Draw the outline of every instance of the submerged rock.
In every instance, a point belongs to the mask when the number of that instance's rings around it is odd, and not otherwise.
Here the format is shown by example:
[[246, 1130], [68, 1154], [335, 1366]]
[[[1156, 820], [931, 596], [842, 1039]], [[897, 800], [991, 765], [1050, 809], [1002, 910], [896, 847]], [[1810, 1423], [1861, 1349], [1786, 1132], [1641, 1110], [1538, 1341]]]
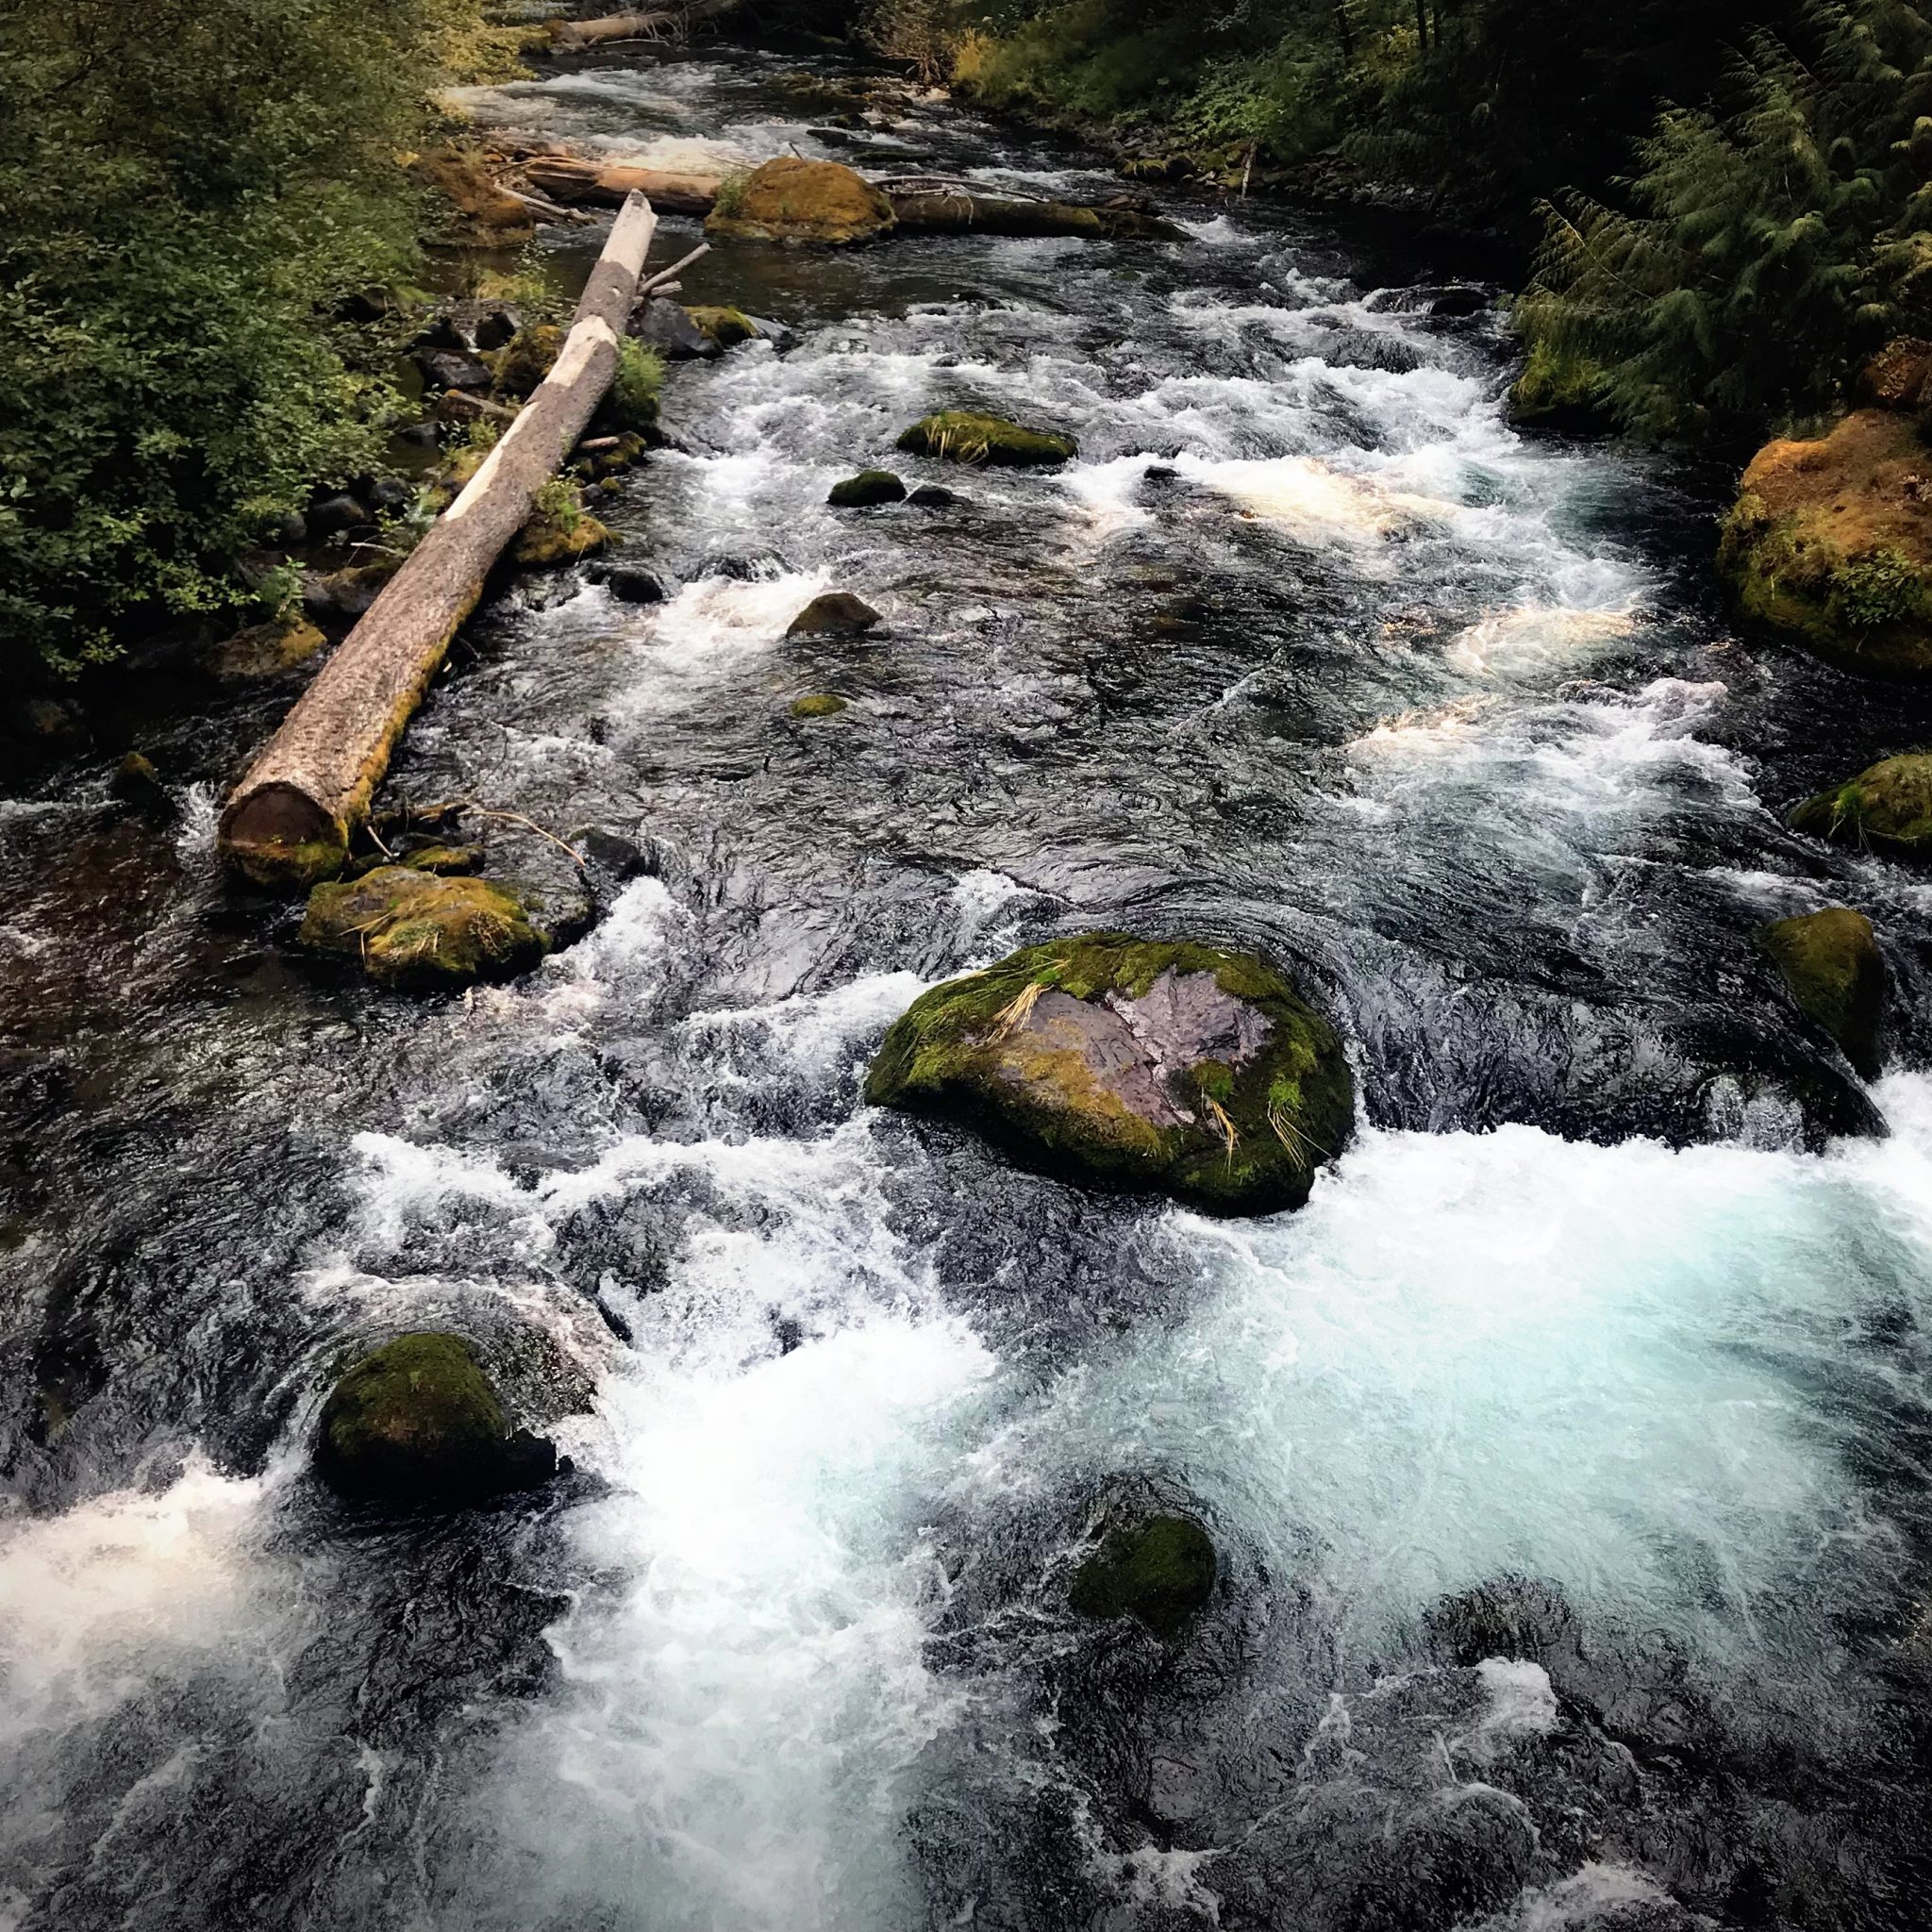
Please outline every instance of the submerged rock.
[[298, 941], [309, 950], [357, 960], [377, 984], [394, 988], [436, 989], [507, 977], [537, 964], [546, 946], [518, 896], [476, 877], [443, 876], [400, 865], [385, 865], [351, 882], [317, 886], [311, 893]]
[[894, 474], [886, 470], [870, 469], [833, 485], [827, 498], [828, 505], [840, 508], [861, 508], [903, 501], [908, 494], [905, 483]]
[[820, 693], [801, 696], [789, 707], [790, 716], [801, 719], [812, 719], [835, 715], [848, 708], [848, 701], [834, 694]]
[[1285, 978], [1261, 960], [1188, 941], [1147, 941], [1106, 932], [1050, 941], [924, 994], [891, 1028], [867, 1077], [871, 1103], [961, 1119], [996, 1138], [1031, 1165], [1068, 1181], [1114, 1188], [1160, 1190], [1214, 1213], [1268, 1213], [1305, 1203], [1317, 1165], [1338, 1154], [1353, 1125], [1354, 1088], [1337, 1034]]
[[723, 349], [762, 338], [764, 331], [758, 322], [736, 308], [718, 305], [692, 305], [686, 311], [691, 324]]
[[1857, 848], [1874, 847], [1909, 857], [1932, 851], [1932, 754], [1910, 752], [1882, 760], [1835, 791], [1810, 798], [1792, 814], [1790, 823], [1795, 830]]
[[604, 581], [609, 595], [618, 601], [633, 604], [652, 604], [665, 601], [667, 591], [663, 580], [655, 573], [643, 566], [620, 564], [611, 568]]
[[1162, 1515], [1109, 1531], [1097, 1553], [1077, 1567], [1069, 1589], [1069, 1602], [1078, 1615], [1094, 1619], [1135, 1618], [1163, 1640], [1174, 1641], [1210, 1600], [1217, 1576], [1217, 1555], [1207, 1530], [1191, 1517]]
[[401, 1336], [357, 1361], [339, 1381], [323, 1409], [316, 1451], [317, 1471], [340, 1493], [356, 1498], [403, 1503], [462, 1502], [541, 1484], [557, 1474], [554, 1444], [510, 1426], [495, 1389], [466, 1341], [448, 1333], [420, 1332]]
[[1914, 679], [1932, 675], [1932, 456], [1910, 415], [1885, 408], [1866, 408], [1846, 416], [1821, 441], [1774, 440], [1758, 452], [1744, 473], [1738, 501], [1725, 520], [1719, 551], [1720, 570], [1742, 612], [1851, 673], [1879, 677]]
[[927, 484], [912, 489], [907, 501], [914, 507], [933, 508], [956, 506], [967, 500], [957, 492], [940, 485]]
[[1879, 1041], [1887, 991], [1887, 974], [1869, 918], [1848, 908], [1831, 908], [1813, 914], [1781, 920], [1766, 925], [1759, 934], [1798, 1007], [1835, 1039], [1860, 1077], [1875, 1079], [1882, 1063]]
[[1021, 467], [1054, 465], [1067, 460], [1078, 454], [1074, 439], [1058, 433], [1026, 429], [996, 416], [971, 410], [947, 410], [929, 415], [902, 433], [896, 444], [903, 451], [971, 464]]
[[854, 594], [844, 592], [829, 592], [817, 597], [788, 626], [787, 636], [831, 635], [856, 636], [865, 633], [881, 622], [881, 614]]
[[890, 232], [896, 224], [891, 203], [853, 170], [839, 163], [783, 156], [759, 166], [731, 193], [722, 195], [706, 222], [707, 234], [764, 242], [844, 245], [870, 241]]
[[130, 751], [121, 761], [108, 784], [112, 794], [151, 824], [162, 824], [176, 816], [175, 805], [158, 771], [150, 759], [141, 753]]

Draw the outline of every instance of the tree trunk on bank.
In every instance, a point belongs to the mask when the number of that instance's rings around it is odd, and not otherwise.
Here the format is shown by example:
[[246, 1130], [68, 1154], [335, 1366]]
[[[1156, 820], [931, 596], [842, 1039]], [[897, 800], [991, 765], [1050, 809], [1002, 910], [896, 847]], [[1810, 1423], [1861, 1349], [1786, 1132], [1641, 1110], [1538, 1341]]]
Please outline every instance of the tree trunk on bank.
[[530, 515], [537, 491], [571, 452], [611, 382], [618, 363], [618, 342], [634, 299], [657, 219], [647, 200], [626, 201], [588, 282], [556, 364], [458, 496], [420, 542], [292, 709], [225, 805], [217, 835], [223, 857], [259, 883], [301, 888], [332, 874], [345, 861], [351, 831], [366, 818], [397, 741], [447, 653], [457, 629], [480, 600], [489, 571]]
[[626, 164], [603, 164], [564, 156], [536, 155], [523, 161], [523, 174], [535, 188], [563, 204], [591, 203], [620, 205], [632, 193], [645, 194], [655, 208], [667, 212], [701, 215], [709, 213], [722, 186], [721, 177], [683, 175]]
[[730, 9], [738, 0], [690, 0], [688, 4], [643, 11], [631, 11], [585, 20], [558, 23], [551, 30], [553, 45], [561, 51], [632, 40], [670, 41], [687, 36], [691, 26]]

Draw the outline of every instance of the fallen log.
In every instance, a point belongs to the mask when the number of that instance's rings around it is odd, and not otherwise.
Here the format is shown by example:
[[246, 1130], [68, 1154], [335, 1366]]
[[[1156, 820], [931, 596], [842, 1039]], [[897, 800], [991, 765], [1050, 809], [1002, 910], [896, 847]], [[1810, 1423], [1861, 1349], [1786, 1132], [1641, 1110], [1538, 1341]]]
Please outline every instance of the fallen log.
[[1172, 225], [1138, 208], [1094, 207], [1031, 198], [982, 194], [951, 188], [902, 189], [890, 182], [879, 184], [892, 207], [899, 233], [980, 233], [1004, 237], [1077, 237], [1087, 239], [1169, 239], [1179, 233]]
[[489, 454], [472, 480], [417, 545], [284, 721], [226, 803], [217, 831], [222, 857], [258, 883], [303, 888], [336, 873], [346, 859], [351, 831], [366, 819], [395, 743], [443, 660], [458, 627], [478, 604], [491, 566], [530, 516], [537, 491], [575, 446], [618, 368], [620, 338], [633, 301], [657, 221], [649, 202], [639, 196], [624, 206], [584, 291], [555, 365]]
[[703, 215], [708, 213], [720, 193], [722, 177], [683, 175], [634, 165], [595, 162], [565, 156], [535, 155], [524, 161], [522, 172], [532, 187], [558, 202], [621, 205], [633, 192], [646, 196], [655, 208], [666, 212]]
[[555, 48], [565, 51], [637, 40], [655, 42], [681, 38], [695, 25], [728, 10], [738, 0], [689, 0], [689, 4], [645, 11], [627, 11], [586, 20], [557, 22], [551, 28], [551, 43]]

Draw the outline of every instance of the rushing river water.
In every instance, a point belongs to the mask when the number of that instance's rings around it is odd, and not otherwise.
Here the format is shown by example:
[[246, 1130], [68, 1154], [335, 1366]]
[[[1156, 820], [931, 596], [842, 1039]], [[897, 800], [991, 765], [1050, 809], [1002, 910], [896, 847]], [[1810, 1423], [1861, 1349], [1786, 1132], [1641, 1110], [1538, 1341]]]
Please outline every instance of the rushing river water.
[[[1513, 433], [1498, 322], [1431, 315], [1432, 265], [1276, 212], [1175, 206], [1180, 242], [916, 240], [839, 258], [721, 245], [685, 281], [792, 331], [669, 376], [666, 451], [627, 480], [608, 516], [675, 593], [640, 608], [575, 577], [513, 589], [413, 729], [391, 785], [630, 838], [649, 858], [591, 934], [514, 986], [413, 1003], [318, 975], [287, 951], [287, 913], [224, 886], [211, 851], [212, 803], [287, 691], [137, 722], [187, 811], [160, 833], [108, 801], [104, 757], [0, 808], [0, 1448], [17, 1506], [0, 1527], [0, 1926], [877, 1932], [969, 1925], [1024, 1932], [1923, 1926], [1927, 1920], [1932, 1661], [1932, 1108], [1923, 882], [1785, 832], [1790, 801], [1927, 733], [1924, 707], [1734, 636], [1707, 590], [1708, 507], [1616, 455]], [[884, 1026], [922, 987], [1052, 933], [1093, 925], [1209, 935], [1289, 963], [1347, 1030], [1364, 1100], [1359, 1138], [1297, 1216], [1221, 1224], [1019, 1174], [968, 1137], [865, 1109], [858, 1086]], [[548, 1496], [434, 1522], [350, 1510], [313, 1484], [307, 1447], [334, 1365], [375, 1338], [459, 1326], [577, 1465]], [[824, 153], [774, 56], [594, 65], [486, 98], [486, 115], [664, 161]], [[1065, 1582], [1097, 1511], [1127, 1493], [1198, 1512], [1222, 1553], [1217, 1601], [1186, 1644], [1071, 1617]], [[1890, 1074], [1869, 1092], [1789, 1005], [1753, 938], [1763, 920], [1841, 900], [1874, 917], [1896, 982]], [[905, 473], [958, 490], [957, 506], [834, 513], [824, 494], [927, 409], [956, 403], [1075, 432], [1082, 457], [1058, 475]], [[886, 131], [898, 150], [1036, 192], [1118, 188], [935, 106]], [[864, 643], [785, 640], [788, 620], [824, 588], [858, 591], [887, 616]], [[491, 824], [494, 870], [540, 869], [556, 855], [508, 821]], [[852, 701], [829, 720], [788, 715], [815, 691]]]

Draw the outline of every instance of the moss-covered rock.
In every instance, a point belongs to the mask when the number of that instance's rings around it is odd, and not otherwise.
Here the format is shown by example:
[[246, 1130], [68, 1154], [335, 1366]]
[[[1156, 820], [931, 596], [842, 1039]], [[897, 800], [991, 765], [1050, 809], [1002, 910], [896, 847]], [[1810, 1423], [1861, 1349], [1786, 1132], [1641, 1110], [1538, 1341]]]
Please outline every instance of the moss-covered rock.
[[323, 648], [326, 641], [320, 627], [299, 617], [278, 619], [244, 629], [209, 649], [204, 661], [211, 674], [221, 678], [250, 679], [279, 676], [302, 665]]
[[316, 1449], [317, 1471], [344, 1496], [398, 1503], [459, 1503], [543, 1483], [557, 1472], [554, 1445], [510, 1426], [496, 1391], [466, 1341], [447, 1333], [421, 1332], [400, 1336], [355, 1363], [339, 1381], [323, 1410]]
[[444, 199], [450, 209], [449, 221], [459, 239], [485, 246], [499, 247], [531, 239], [535, 231], [530, 208], [498, 186], [486, 157], [475, 149], [452, 144], [416, 157], [411, 163], [411, 172]]
[[1078, 1615], [1095, 1619], [1133, 1617], [1164, 1640], [1174, 1640], [1210, 1601], [1217, 1576], [1217, 1557], [1211, 1539], [1201, 1524], [1187, 1516], [1162, 1515], [1110, 1530], [1097, 1552], [1075, 1570], [1069, 1591], [1069, 1602]]
[[1575, 354], [1559, 352], [1544, 340], [1534, 342], [1524, 368], [1509, 391], [1509, 418], [1519, 425], [1580, 435], [1601, 434], [1614, 425], [1607, 403], [1608, 381], [1599, 367]]
[[499, 398], [525, 399], [546, 379], [559, 354], [567, 332], [562, 327], [546, 324], [526, 327], [519, 331], [496, 357], [492, 392]]
[[835, 484], [828, 494], [827, 503], [835, 508], [862, 508], [899, 502], [907, 496], [907, 489], [901, 478], [890, 471], [870, 469]]
[[1932, 855], [1932, 754], [1909, 753], [1881, 760], [1837, 790], [1807, 800], [1790, 817], [1795, 830], [1859, 849], [1872, 848], [1907, 857]]
[[786, 634], [791, 637], [817, 635], [842, 636], [860, 636], [882, 621], [880, 613], [857, 596], [847, 592], [828, 592], [814, 599], [794, 618]]
[[507, 977], [537, 964], [546, 947], [520, 898], [481, 878], [443, 876], [400, 865], [386, 865], [352, 881], [317, 886], [311, 893], [298, 940], [310, 950], [354, 959], [381, 986], [435, 989]]
[[764, 163], [720, 200], [706, 222], [707, 234], [764, 242], [844, 245], [870, 241], [891, 231], [895, 221], [891, 203], [853, 170], [838, 163], [785, 156]]
[[687, 306], [686, 313], [692, 324], [722, 347], [726, 348], [762, 338], [765, 332], [754, 319], [734, 307], [711, 305]]
[[1766, 925], [1759, 934], [1798, 1007], [1833, 1037], [1861, 1078], [1875, 1078], [1882, 1065], [1879, 1044], [1887, 988], [1887, 973], [1868, 918], [1847, 908], [1830, 908], [1816, 913], [1778, 921]]
[[803, 696], [793, 701], [789, 709], [791, 716], [801, 719], [813, 719], [835, 715], [848, 708], [848, 700], [832, 694], [821, 693]]
[[1188, 941], [1144, 941], [1115, 932], [1049, 941], [924, 994], [891, 1026], [868, 1075], [869, 1101], [962, 1120], [988, 1133], [1030, 1165], [1068, 1181], [1109, 1188], [1158, 1190], [1215, 1213], [1267, 1213], [1305, 1203], [1317, 1165], [1338, 1154], [1353, 1126], [1354, 1087], [1337, 1034], [1284, 976], [1261, 960]]
[[896, 446], [909, 453], [976, 465], [1023, 467], [1054, 465], [1067, 460], [1078, 454], [1074, 439], [1057, 433], [1027, 429], [988, 413], [966, 410], [946, 410], [928, 415], [901, 434]]
[[1873, 408], [1849, 414], [1822, 441], [1774, 441], [1753, 458], [1720, 539], [1719, 569], [1741, 612], [1844, 669], [1870, 676], [1919, 679], [1932, 675], [1932, 458], [1909, 416]]
[[563, 567], [608, 546], [613, 540], [611, 529], [579, 507], [575, 507], [563, 514], [539, 508], [520, 532], [509, 553], [511, 563], [521, 569], [537, 570]]

